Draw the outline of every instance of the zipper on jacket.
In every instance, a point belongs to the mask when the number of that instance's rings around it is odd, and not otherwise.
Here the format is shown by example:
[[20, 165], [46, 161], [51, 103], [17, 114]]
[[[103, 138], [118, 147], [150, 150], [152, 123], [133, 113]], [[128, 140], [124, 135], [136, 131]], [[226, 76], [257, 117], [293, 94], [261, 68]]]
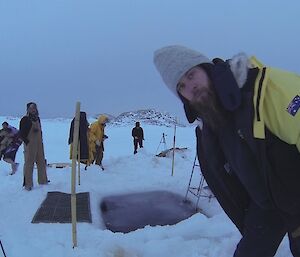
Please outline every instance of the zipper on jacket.
[[257, 121], [260, 121], [260, 118], [259, 107], [261, 95], [262, 87], [263, 82], [265, 77], [266, 67], [264, 67], [262, 71], [262, 74], [259, 82], [257, 95], [256, 104], [256, 111]]

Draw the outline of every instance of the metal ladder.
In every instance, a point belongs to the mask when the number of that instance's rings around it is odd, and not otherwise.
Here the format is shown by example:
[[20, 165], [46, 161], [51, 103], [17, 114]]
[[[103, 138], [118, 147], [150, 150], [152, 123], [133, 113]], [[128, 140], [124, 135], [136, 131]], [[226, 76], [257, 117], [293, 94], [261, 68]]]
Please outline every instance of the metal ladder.
[[[200, 198], [201, 197], [205, 197], [209, 199], [209, 202], [214, 196], [210, 190], [207, 192], [204, 191], [205, 186], [204, 185], [205, 180], [203, 175], [201, 172], [199, 163], [197, 157], [197, 153], [194, 160], [194, 161], [192, 170], [188, 186], [185, 197], [185, 201], [187, 201], [188, 194], [190, 193], [196, 197], [197, 198], [196, 207], [196, 211], [198, 210], [198, 206]], [[196, 187], [192, 186], [192, 180], [194, 173], [195, 167], [197, 167], [199, 168], [200, 176], [200, 182], [198, 186]]]

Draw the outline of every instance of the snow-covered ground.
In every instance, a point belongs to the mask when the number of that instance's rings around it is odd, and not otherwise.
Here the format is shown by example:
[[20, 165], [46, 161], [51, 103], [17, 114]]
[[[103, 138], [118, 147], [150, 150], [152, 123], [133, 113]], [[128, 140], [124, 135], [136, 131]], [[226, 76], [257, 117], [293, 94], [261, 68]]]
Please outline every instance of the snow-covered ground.
[[[209, 214], [209, 218], [199, 213], [175, 225], [165, 226], [146, 227], [126, 234], [120, 233], [114, 233], [106, 229], [102, 220], [99, 206], [102, 198], [110, 195], [158, 190], [167, 190], [181, 195], [185, 195], [195, 156], [195, 135], [193, 127], [177, 127], [176, 147], [187, 147], [187, 151], [175, 153], [175, 162], [174, 175], [171, 177], [172, 163], [172, 157], [163, 158], [155, 157], [155, 154], [163, 150], [163, 144], [157, 149], [162, 138], [162, 133], [166, 134], [167, 147], [172, 148], [174, 128], [161, 126], [147, 125], [141, 123], [145, 134], [144, 148], [134, 155], [131, 133], [132, 126], [106, 126], [106, 133], [109, 137], [105, 142], [105, 150], [103, 163], [106, 171], [100, 171], [99, 166], [91, 166], [87, 171], [81, 170], [81, 185], [77, 187], [77, 192], [90, 192], [92, 223], [77, 223], [78, 248], [73, 249], [71, 224], [31, 224], [32, 218], [49, 191], [71, 192], [71, 168], [58, 169], [54, 168], [48, 168], [47, 173], [51, 183], [45, 186], [38, 185], [36, 181], [36, 170], [34, 174], [34, 187], [32, 191], [27, 191], [22, 188], [23, 145], [19, 150], [16, 159], [20, 164], [19, 169], [15, 175], [9, 176], [10, 166], [1, 160], [0, 165], [0, 239], [8, 257], [96, 257], [163, 257], [167, 256], [178, 257], [231, 257], [240, 238], [240, 234], [221, 209], [215, 199], [209, 202], [206, 198], [200, 199], [200, 207]], [[67, 143], [69, 131], [70, 120], [58, 119], [56, 120], [42, 120], [44, 143], [47, 162], [69, 162], [69, 147]], [[286, 257], [291, 256], [286, 237], [278, 250], [277, 257]], [[19, 119], [8, 119], [0, 116], [0, 124], [6, 120], [12, 125], [18, 127]], [[200, 179], [196, 176], [193, 183], [198, 184]], [[193, 202], [197, 199], [190, 197]]]

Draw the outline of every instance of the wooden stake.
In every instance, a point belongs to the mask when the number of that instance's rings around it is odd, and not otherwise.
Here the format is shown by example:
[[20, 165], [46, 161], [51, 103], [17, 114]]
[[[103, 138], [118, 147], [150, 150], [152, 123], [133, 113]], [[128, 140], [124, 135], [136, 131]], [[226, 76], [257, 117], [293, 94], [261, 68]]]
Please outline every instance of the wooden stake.
[[71, 207], [72, 227], [72, 232], [73, 248], [78, 246], [77, 245], [77, 233], [76, 224], [77, 220], [76, 209], [76, 163], [78, 151], [79, 132], [80, 114], [80, 102], [76, 102], [76, 111], [74, 123], [73, 141], [72, 146], [72, 166], [71, 187]]

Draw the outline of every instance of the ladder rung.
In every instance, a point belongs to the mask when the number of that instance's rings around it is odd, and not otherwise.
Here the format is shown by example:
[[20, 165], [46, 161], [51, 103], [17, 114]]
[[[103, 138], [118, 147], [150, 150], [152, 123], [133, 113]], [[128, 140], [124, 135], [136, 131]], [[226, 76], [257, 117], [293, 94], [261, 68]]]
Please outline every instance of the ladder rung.
[[193, 191], [189, 190], [190, 193], [197, 197], [198, 197], [198, 194], [194, 193]]
[[200, 197], [213, 197], [213, 194], [202, 194], [196, 193], [190, 190], [188, 190], [190, 193], [199, 198]]

